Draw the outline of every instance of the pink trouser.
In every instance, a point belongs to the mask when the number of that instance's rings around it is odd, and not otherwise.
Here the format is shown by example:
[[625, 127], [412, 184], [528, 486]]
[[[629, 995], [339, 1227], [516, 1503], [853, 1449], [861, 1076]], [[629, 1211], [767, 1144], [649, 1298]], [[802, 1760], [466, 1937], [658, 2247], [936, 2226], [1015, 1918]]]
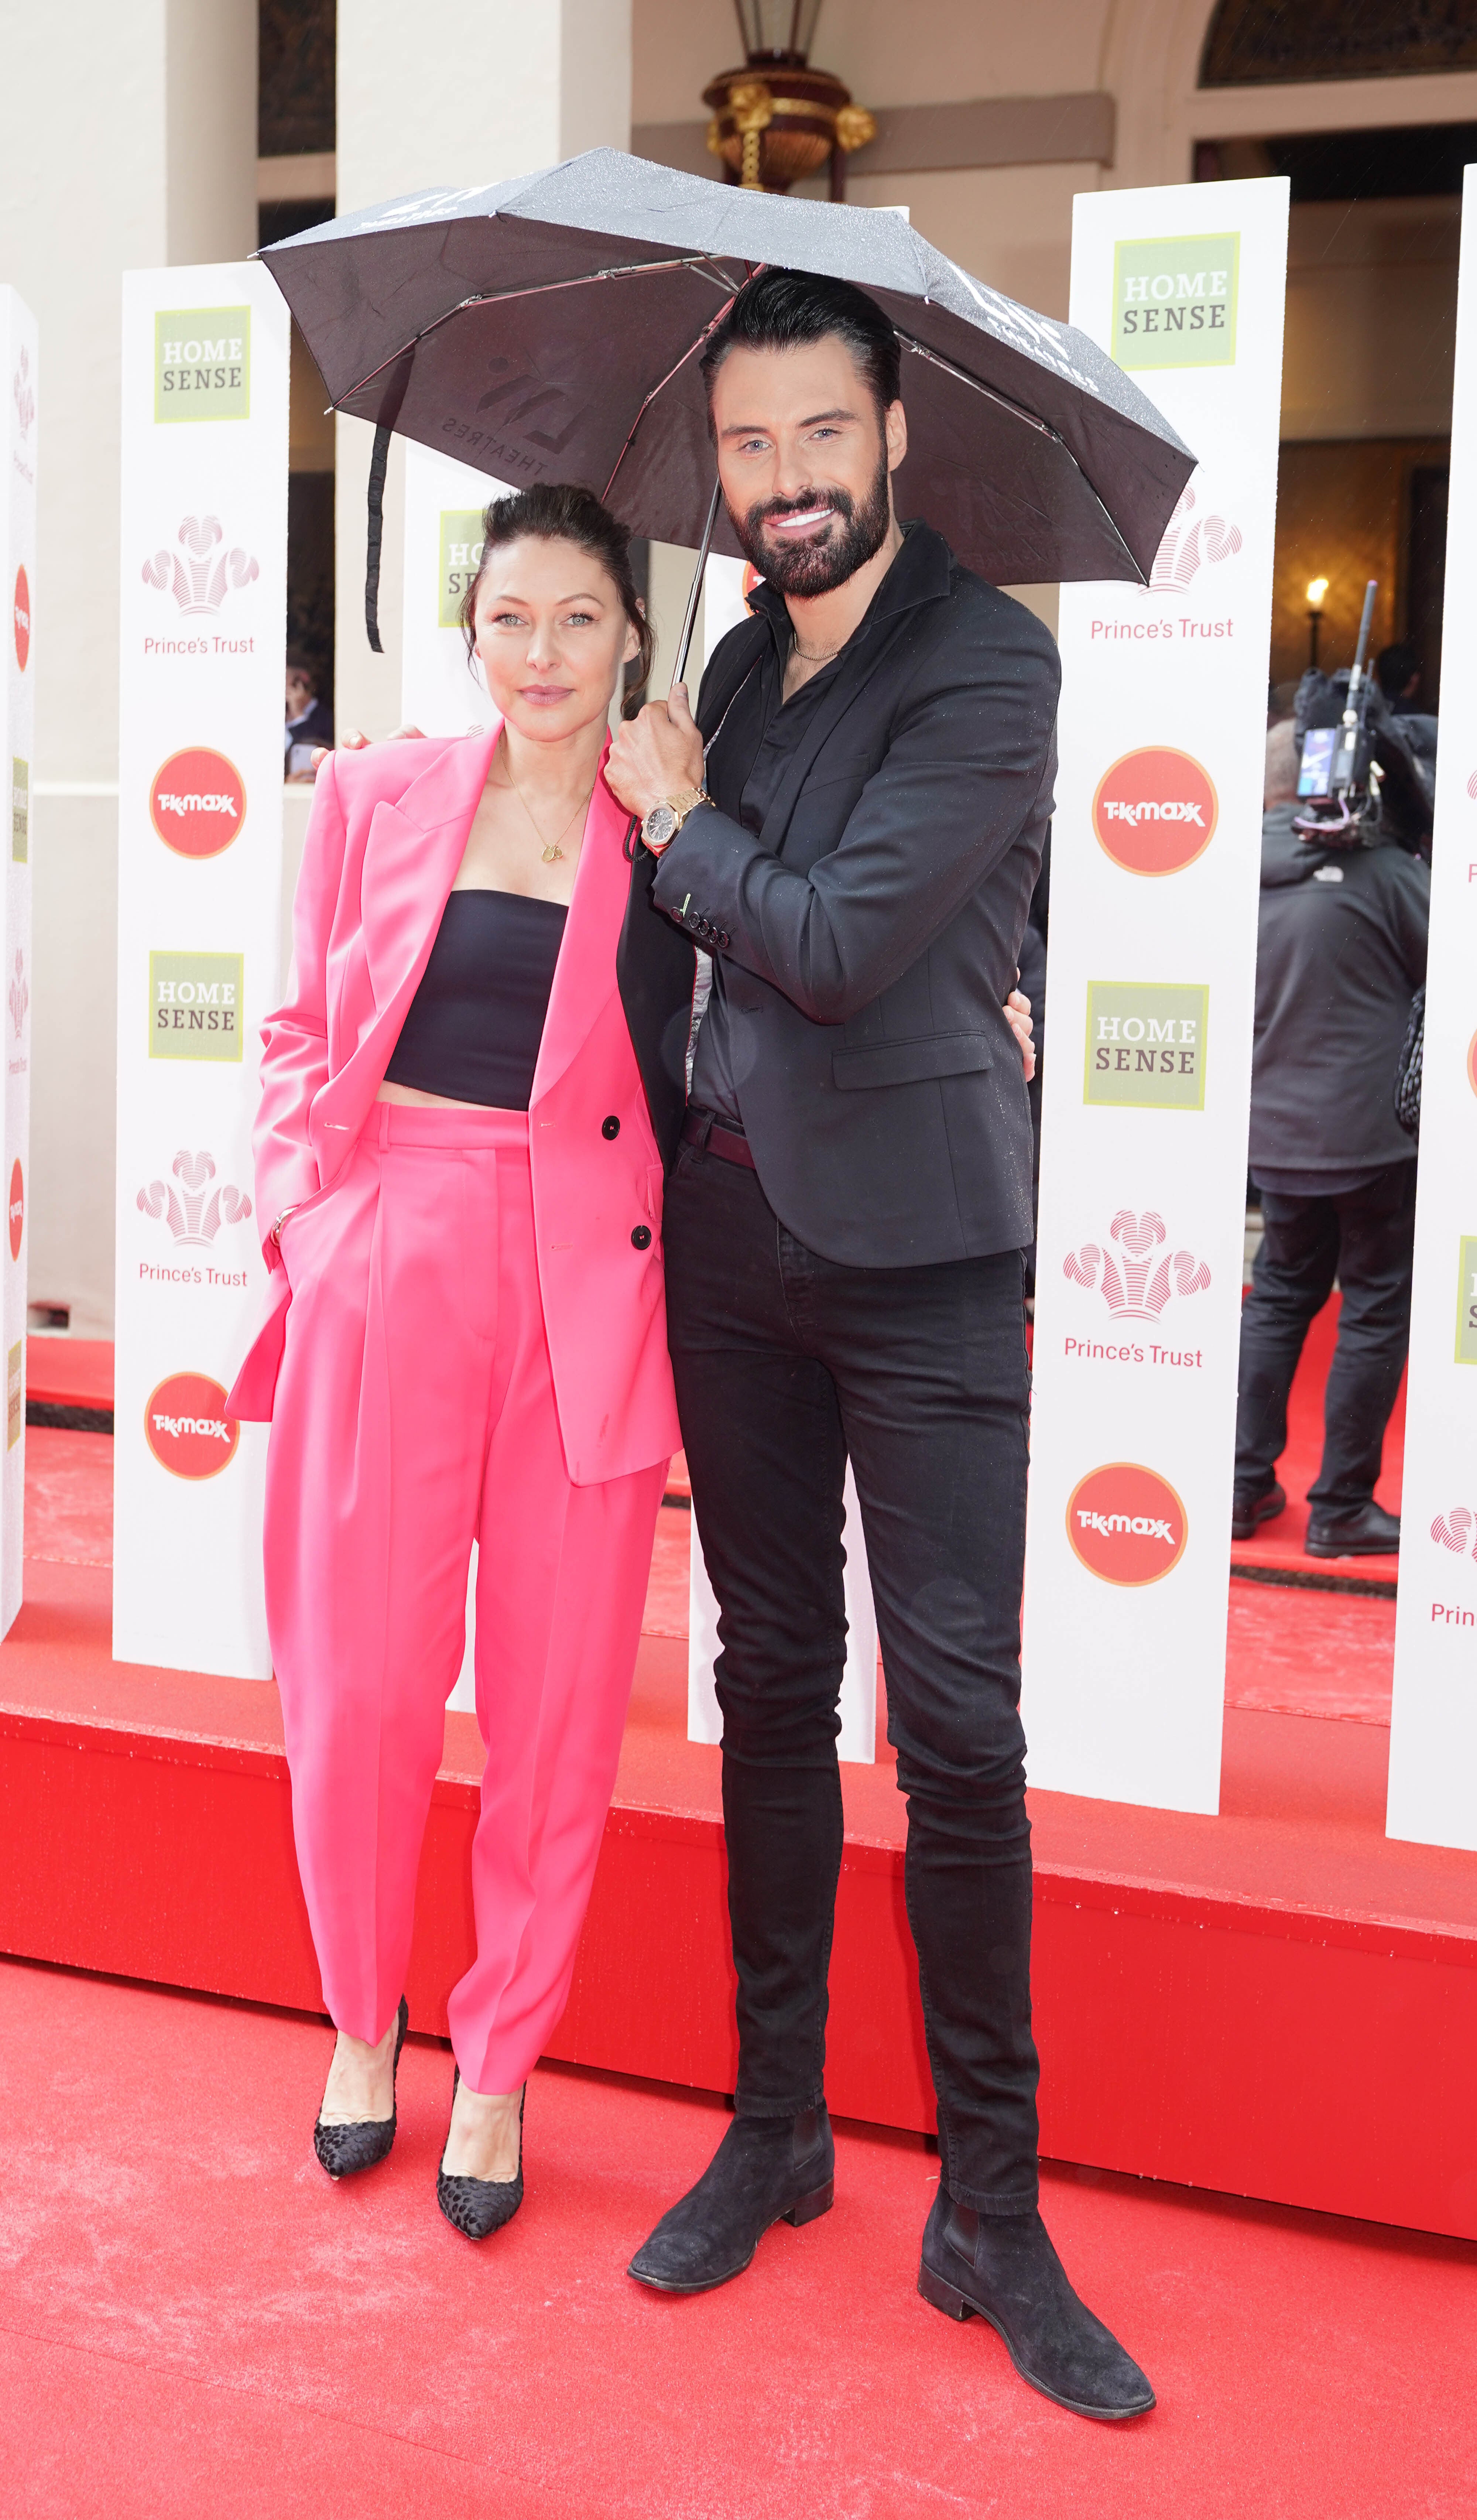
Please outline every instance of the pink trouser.
[[666, 1462], [598, 1485], [572, 1486], [566, 1473], [539, 1291], [525, 1113], [378, 1104], [342, 1174], [284, 1226], [281, 1245], [292, 1291], [270, 1436], [265, 1522], [266, 1612], [284, 1713], [297, 1856], [329, 2013], [342, 2031], [375, 2042], [387, 2030], [405, 1983], [422, 1838], [443, 1744], [444, 1704], [462, 1664], [470, 1544], [479, 1541], [475, 1644], [476, 1711], [487, 1756], [471, 1861], [476, 1958], [448, 2002], [453, 2046], [464, 2078], [480, 2092], [515, 2091], [540, 2055], [563, 2009], [619, 1756]]

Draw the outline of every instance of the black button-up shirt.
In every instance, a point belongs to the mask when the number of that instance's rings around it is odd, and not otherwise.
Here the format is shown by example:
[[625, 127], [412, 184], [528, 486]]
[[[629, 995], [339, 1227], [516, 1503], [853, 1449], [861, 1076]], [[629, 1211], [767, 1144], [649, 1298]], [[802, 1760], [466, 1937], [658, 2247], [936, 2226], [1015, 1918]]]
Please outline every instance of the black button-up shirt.
[[[785, 603], [773, 589], [761, 585], [750, 604], [770, 620], [771, 640], [734, 700], [707, 756], [705, 785], [718, 809], [758, 834], [789, 762], [817, 708], [833, 681], [846, 647], [785, 701], [783, 683], [795, 636]], [[713, 955], [711, 988], [697, 1033], [690, 1093], [692, 1105], [711, 1113], [725, 1126], [742, 1132], [741, 1102], [735, 1061], [736, 1042], [720, 952]]]

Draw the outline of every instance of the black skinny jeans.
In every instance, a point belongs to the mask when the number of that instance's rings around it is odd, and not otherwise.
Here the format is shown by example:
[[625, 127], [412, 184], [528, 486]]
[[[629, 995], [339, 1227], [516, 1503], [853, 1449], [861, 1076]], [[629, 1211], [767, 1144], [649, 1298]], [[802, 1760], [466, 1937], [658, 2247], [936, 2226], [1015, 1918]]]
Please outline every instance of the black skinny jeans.
[[1026, 1486], [1028, 1383], [1018, 1251], [913, 1269], [864, 1270], [823, 1260], [781, 1227], [753, 1173], [686, 1147], [667, 1189], [664, 1229], [669, 1332], [696, 1519], [720, 1612], [717, 1692], [724, 1719], [723, 1784], [739, 2038], [737, 2112], [756, 2117], [795, 2116], [823, 2099], [827, 1982], [844, 1823], [835, 1744], [845, 1643], [842, 1533], [845, 1458], [854, 1462], [886, 1673], [889, 1733], [910, 1809], [905, 1880], [935, 2089], [943, 2180], [955, 2200], [986, 2213], [1023, 2213], [1037, 2202], [1037, 2063], [1030, 2009], [1031, 1866], [1019, 1710], [1019, 1625]]
[[1317, 1514], [1334, 1520], [1369, 1504], [1381, 1466], [1383, 1440], [1408, 1352], [1411, 1290], [1416, 1163], [1400, 1161], [1361, 1188], [1322, 1198], [1263, 1192], [1264, 1232], [1241, 1320], [1234, 1484], [1238, 1493], [1252, 1499], [1266, 1492], [1286, 1440], [1286, 1406], [1307, 1331], [1338, 1278], [1341, 1291], [1339, 1331], [1324, 1394], [1324, 1448], [1319, 1475], [1307, 1496]]

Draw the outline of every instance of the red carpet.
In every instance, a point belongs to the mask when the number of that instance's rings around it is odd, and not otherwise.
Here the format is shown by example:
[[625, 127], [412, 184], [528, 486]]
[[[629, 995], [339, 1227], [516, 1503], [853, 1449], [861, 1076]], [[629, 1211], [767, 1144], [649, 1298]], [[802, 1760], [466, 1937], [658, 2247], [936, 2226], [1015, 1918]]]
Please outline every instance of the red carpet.
[[704, 2163], [725, 2122], [720, 2104], [556, 2067], [537, 2074], [528, 2104], [527, 2203], [506, 2234], [477, 2251], [439, 2222], [431, 2185], [450, 2094], [448, 2052], [413, 2040], [401, 2062], [399, 2141], [387, 2166], [335, 2189], [311, 2160], [309, 2131], [330, 2048], [326, 2030], [292, 2017], [12, 1963], [0, 1965], [0, 2073], [7, 2137], [0, 2201], [3, 2503], [9, 2520], [359, 2520], [368, 2513], [457, 2520], [915, 2520], [955, 2513], [1003, 2520], [1455, 2519], [1470, 2510], [1477, 2452], [1477, 2248], [1097, 2175], [1048, 2173], [1044, 2210], [1080, 2287], [1151, 2370], [1161, 2404], [1143, 2423], [1118, 2431], [1085, 2425], [1025, 2391], [982, 2322], [954, 2327], [916, 2296], [917, 2248], [938, 2164], [919, 2139], [841, 2129], [836, 2211], [806, 2230], [776, 2229], [737, 2285], [689, 2302], [646, 2295], [621, 2271], [651, 2220]]

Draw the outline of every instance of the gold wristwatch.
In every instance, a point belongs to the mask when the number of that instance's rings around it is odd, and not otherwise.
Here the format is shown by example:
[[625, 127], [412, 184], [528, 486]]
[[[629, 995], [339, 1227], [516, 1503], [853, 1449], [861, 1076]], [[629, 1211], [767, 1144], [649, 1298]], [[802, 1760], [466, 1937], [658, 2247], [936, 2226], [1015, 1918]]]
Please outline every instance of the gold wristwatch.
[[658, 801], [645, 816], [641, 829], [643, 843], [653, 856], [660, 856], [678, 834], [691, 812], [699, 804], [711, 801], [701, 787], [679, 791], [671, 797]]

